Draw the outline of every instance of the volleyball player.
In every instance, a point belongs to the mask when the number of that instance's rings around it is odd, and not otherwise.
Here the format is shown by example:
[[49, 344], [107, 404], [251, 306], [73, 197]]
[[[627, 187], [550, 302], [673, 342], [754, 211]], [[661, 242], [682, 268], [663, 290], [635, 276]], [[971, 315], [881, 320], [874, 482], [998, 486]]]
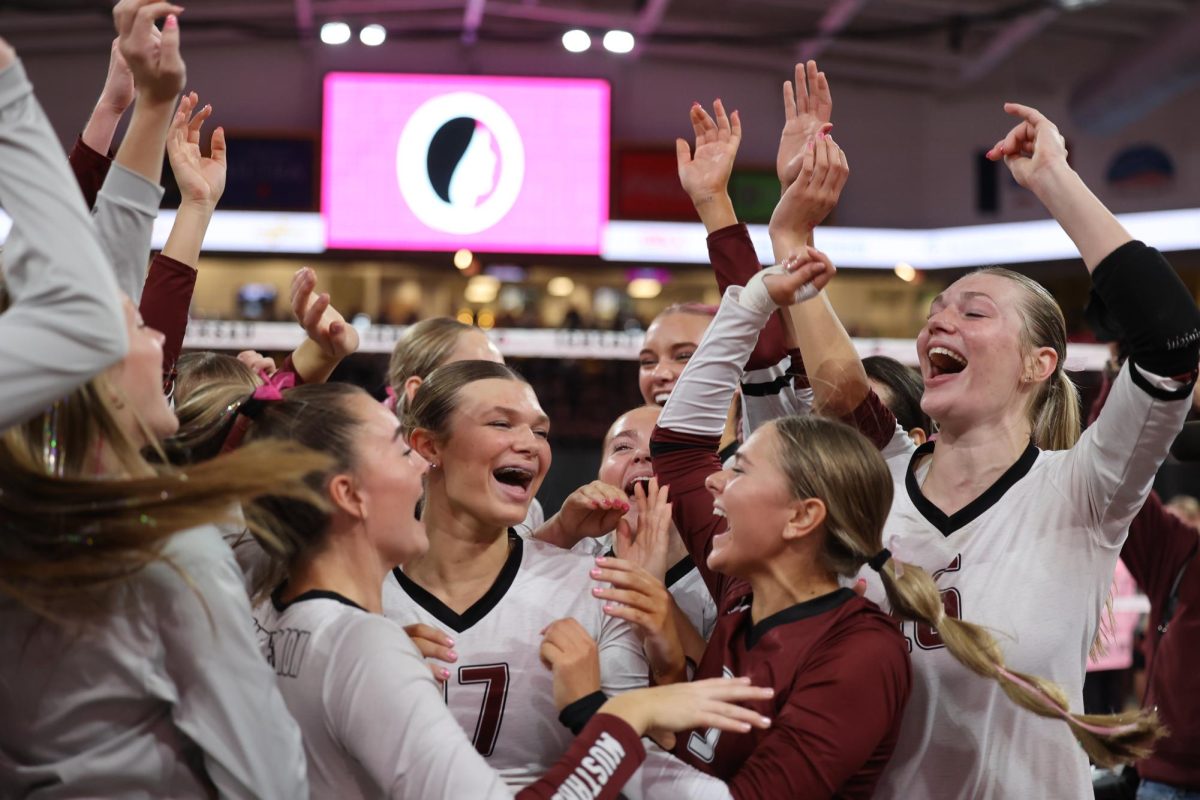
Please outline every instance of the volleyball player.
[[[314, 458], [287, 447], [260, 448], [185, 474], [155, 472], [138, 453], [174, 427], [174, 419], [160, 391], [161, 338], [141, 324], [130, 301], [124, 298], [123, 325], [128, 351], [119, 363], [56, 402], [44, 415], [8, 430], [0, 441], [0, 514], [6, 530], [0, 540], [0, 644], [6, 654], [0, 668], [0, 795], [209, 797], [214, 790], [239, 796], [296, 797], [307, 793], [300, 739], [245, 624], [249, 611], [232, 554], [211, 522], [227, 517], [230, 506], [268, 490], [286, 494], [304, 491], [294, 481], [315, 466]], [[107, 271], [81, 215], [82, 205], [19, 64], [0, 72], [0, 92], [7, 105], [0, 119], [1, 140], [14, 156], [0, 161], [20, 170], [21, 183], [5, 193], [5, 204], [20, 225], [25, 222], [24, 200], [47, 215], [32, 227], [43, 235], [15, 247], [16, 267], [51, 265], [63, 255]], [[179, 9], [137, 0], [121, 0], [114, 12], [124, 50], [138, 80], [139, 104], [172, 106], [184, 79], [177, 21], [169, 15], [159, 40], [153, 19]], [[18, 397], [33, 397], [46, 379], [36, 379]], [[46, 372], [44, 340], [31, 347]], [[27, 285], [17, 281], [14, 293], [19, 309]], [[93, 276], [81, 285], [110, 289]], [[61, 253], [59, 241], [77, 248]]]
[[[483, 330], [449, 317], [434, 317], [416, 323], [408, 327], [394, 346], [387, 373], [388, 405], [401, 417], [421, 384], [434, 369], [445, 364], [466, 360], [484, 360], [503, 364], [505, 359]], [[535, 497], [530, 504], [526, 519], [515, 528], [522, 537], [528, 537], [546, 521], [540, 502]]]
[[[1067, 165], [1064, 142], [1054, 125], [1033, 109], [1011, 103], [1004, 108], [1022, 120], [989, 154], [1005, 160], [1018, 183], [1033, 190], [1078, 247], [1093, 280], [1093, 301], [1128, 334], [1134, 354], [1119, 378], [1103, 415], [1080, 439], [1077, 393], [1062, 368], [1066, 337], [1061, 310], [1043, 287], [1018, 274], [992, 268], [961, 278], [935, 300], [917, 344], [925, 387], [922, 408], [939, 426], [939, 438], [917, 450], [898, 429], [888, 450], [898, 492], [885, 532], [905, 557], [939, 577], [947, 620], [961, 617], [1000, 633], [1004, 661], [1045, 676], [1065, 690], [1038, 689], [1031, 694], [1005, 670], [992, 670], [996, 684], [980, 683], [963, 670], [944, 621], [933, 625], [906, 623], [916, 682], [895, 756], [878, 789], [883, 796], [1027, 797], [1035, 795], [1081, 797], [1090, 792], [1086, 759], [1058, 718], [1081, 707], [1084, 669], [1121, 543], [1187, 410], [1195, 369], [1200, 317], [1190, 296], [1160, 255], [1131, 237]], [[1143, 754], [1152, 727], [1139, 718], [1126, 728], [1071, 718], [1070, 729], [1099, 764]], [[805, 319], [800, 309], [801, 346], [806, 365], [831, 348], [854, 352], [841, 326]], [[786, 193], [771, 228], [778, 253], [803, 247], [804, 229], [788, 222]], [[870, 404], [865, 375], [860, 372], [833, 390], [842, 405]], [[1036, 717], [1002, 701], [1001, 690], [1012, 696], [1015, 688], [1026, 693]], [[868, 596], [895, 607], [895, 598], [870, 574]], [[819, 406], [826, 384], [814, 382]], [[852, 358], [839, 361], [849, 377]]]
[[[331, 465], [309, 476], [310, 484], [323, 495], [328, 511], [306, 502], [273, 498], [258, 502], [247, 512], [266, 511], [287, 521], [283, 538], [287, 578], [256, 612], [263, 647], [277, 674], [285, 699], [303, 729], [313, 796], [343, 798], [511, 797], [495, 768], [490, 768], [449, 710], [418, 653], [399, 626], [380, 615], [382, 582], [391, 567], [418, 557], [428, 545], [423, 525], [415, 518], [427, 464], [403, 439], [394, 416], [360, 389], [343, 384], [301, 386], [286, 392], [286, 399], [258, 404], [248, 440], [283, 438], [310, 446], [330, 456]], [[712, 715], [723, 728], [739, 731], [763, 722], [760, 715], [721, 702], [770, 694], [730, 682], [725, 685], [643, 690], [610, 700], [574, 740], [518, 796], [549, 797], [558, 789], [566, 796], [614, 797], [643, 756], [637, 736], [653, 727], [682, 728], [687, 717]], [[564, 685], [578, 678], [573, 652], [581, 637], [596, 648], [576, 622], [553, 622], [541, 646], [539, 671], [554, 668], [552, 702], [564, 703]], [[484, 714], [520, 698], [507, 698], [497, 671], [481, 667], [469, 679], [486, 685]], [[516, 644], [538, 660], [536, 637]]]
[[448, 632], [454, 652], [445, 694], [449, 707], [478, 750], [511, 786], [525, 786], [551, 766], [570, 744], [569, 732], [558, 724], [550, 677], [525, 645], [557, 618], [573, 616], [598, 644], [601, 667], [599, 688], [611, 695], [646, 685], [648, 670], [638, 638], [627, 622], [606, 616], [591, 592], [592, 559], [534, 540], [525, 541], [511, 529], [525, 518], [531, 501], [550, 465], [549, 423], [531, 387], [511, 369], [490, 361], [457, 361], [435, 369], [421, 384], [404, 416], [410, 443], [430, 464], [422, 516], [431, 543], [428, 551], [393, 572], [384, 586], [384, 614], [403, 625], [422, 623]]

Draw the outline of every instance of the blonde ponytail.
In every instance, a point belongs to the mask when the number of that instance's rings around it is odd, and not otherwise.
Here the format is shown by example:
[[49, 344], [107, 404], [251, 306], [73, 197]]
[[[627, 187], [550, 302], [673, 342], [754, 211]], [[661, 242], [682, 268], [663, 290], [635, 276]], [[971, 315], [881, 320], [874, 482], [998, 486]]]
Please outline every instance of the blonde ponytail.
[[1066, 450], [1074, 446], [1081, 434], [1081, 419], [1079, 393], [1073, 382], [1059, 363], [1035, 404], [1033, 434], [1034, 443], [1042, 450]]
[[1059, 687], [1039, 677], [1010, 670], [1006, 667], [999, 645], [985, 628], [946, 615], [939, 589], [926, 571], [916, 566], [899, 562], [893, 558], [880, 565], [873, 559], [872, 567], [877, 567], [894, 614], [935, 628], [941, 640], [957, 661], [980, 676], [996, 681], [1014, 703], [1040, 716], [1065, 721], [1094, 764], [1106, 767], [1131, 762], [1149, 755], [1154, 741], [1166, 733], [1153, 710], [1141, 710], [1109, 715], [1071, 714], [1067, 699]]

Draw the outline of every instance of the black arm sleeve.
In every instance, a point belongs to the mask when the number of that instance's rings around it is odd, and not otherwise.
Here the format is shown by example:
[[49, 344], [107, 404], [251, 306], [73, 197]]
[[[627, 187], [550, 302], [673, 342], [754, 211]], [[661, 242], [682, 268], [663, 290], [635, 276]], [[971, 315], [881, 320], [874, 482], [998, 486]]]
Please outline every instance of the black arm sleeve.
[[1172, 377], [1195, 373], [1200, 355], [1200, 313], [1190, 292], [1162, 254], [1139, 241], [1131, 241], [1114, 250], [1094, 269], [1088, 315], [1125, 342], [1133, 362], [1148, 372], [1165, 377]]

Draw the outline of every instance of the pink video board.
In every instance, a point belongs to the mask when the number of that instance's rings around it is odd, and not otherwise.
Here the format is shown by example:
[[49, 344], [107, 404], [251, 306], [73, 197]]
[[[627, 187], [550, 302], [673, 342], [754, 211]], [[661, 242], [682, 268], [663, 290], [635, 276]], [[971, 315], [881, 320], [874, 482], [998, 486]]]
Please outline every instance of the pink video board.
[[609, 205], [610, 86], [603, 80], [396, 74], [329, 73], [324, 84], [322, 203], [328, 247], [346, 249], [471, 250], [522, 253], [598, 254]]

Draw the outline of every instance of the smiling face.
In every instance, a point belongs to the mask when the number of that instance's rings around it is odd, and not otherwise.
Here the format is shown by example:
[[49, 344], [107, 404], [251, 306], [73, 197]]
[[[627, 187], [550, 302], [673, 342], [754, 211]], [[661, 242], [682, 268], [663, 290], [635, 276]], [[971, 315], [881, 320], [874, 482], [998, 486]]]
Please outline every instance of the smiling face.
[[361, 421], [354, 438], [355, 466], [353, 477], [365, 518], [363, 523], [368, 537], [384, 562], [389, 565], [402, 565], [429, 549], [425, 526], [417, 519], [417, 506], [423, 494], [423, 478], [429, 465], [400, 435], [395, 416], [382, 405], [364, 394], [349, 400], [347, 410]]
[[141, 447], [150, 444], [137, 420], [144, 423], [151, 436], [160, 441], [174, 434], [179, 424], [164, 394], [162, 367], [164, 335], [145, 325], [137, 309], [128, 297], [123, 297], [123, 308], [130, 347], [125, 358], [109, 369], [106, 376], [117, 394], [115, 413], [119, 424], [129, 437]]
[[786, 475], [778, 464], [776, 449], [779, 445], [779, 438], [772, 423], [758, 428], [738, 450], [733, 466], [709, 476], [705, 483], [714, 499], [714, 514], [726, 517], [728, 524], [726, 531], [714, 537], [707, 564], [710, 569], [736, 577], [747, 578], [759, 571], [788, 545], [783, 532], [792, 516], [793, 498]]
[[457, 390], [455, 410], [450, 415], [447, 434], [436, 446], [435, 462], [441, 485], [451, 506], [465, 512], [485, 525], [507, 528], [523, 521], [549, 467], [551, 455], [548, 439], [549, 422], [531, 386], [519, 380], [489, 378], [468, 383]]
[[[614, 422], [604, 440], [602, 458], [598, 478], [605, 483], [623, 489], [628, 497], [634, 499], [634, 486], [640, 482], [644, 489], [653, 473], [649, 449], [650, 439], [662, 409], [657, 406], [644, 406], [625, 413]], [[637, 514], [636, 506], [631, 502], [630, 510], [624, 517], [636, 530]]]
[[1017, 415], [1026, 415], [1037, 385], [1049, 375], [1057, 361], [1052, 348], [1037, 348], [1031, 353], [1023, 338], [1025, 290], [1013, 280], [993, 274], [973, 273], [955, 282], [932, 302], [929, 317], [917, 340], [918, 356], [925, 387], [921, 409], [945, 429], [964, 429], [989, 421], [999, 421]]
[[653, 321], [647, 331], [639, 359], [639, 388], [644, 401], [650, 405], [663, 406], [688, 360], [695, 351], [713, 317], [704, 314], [685, 312], [675, 312], [661, 315]]

